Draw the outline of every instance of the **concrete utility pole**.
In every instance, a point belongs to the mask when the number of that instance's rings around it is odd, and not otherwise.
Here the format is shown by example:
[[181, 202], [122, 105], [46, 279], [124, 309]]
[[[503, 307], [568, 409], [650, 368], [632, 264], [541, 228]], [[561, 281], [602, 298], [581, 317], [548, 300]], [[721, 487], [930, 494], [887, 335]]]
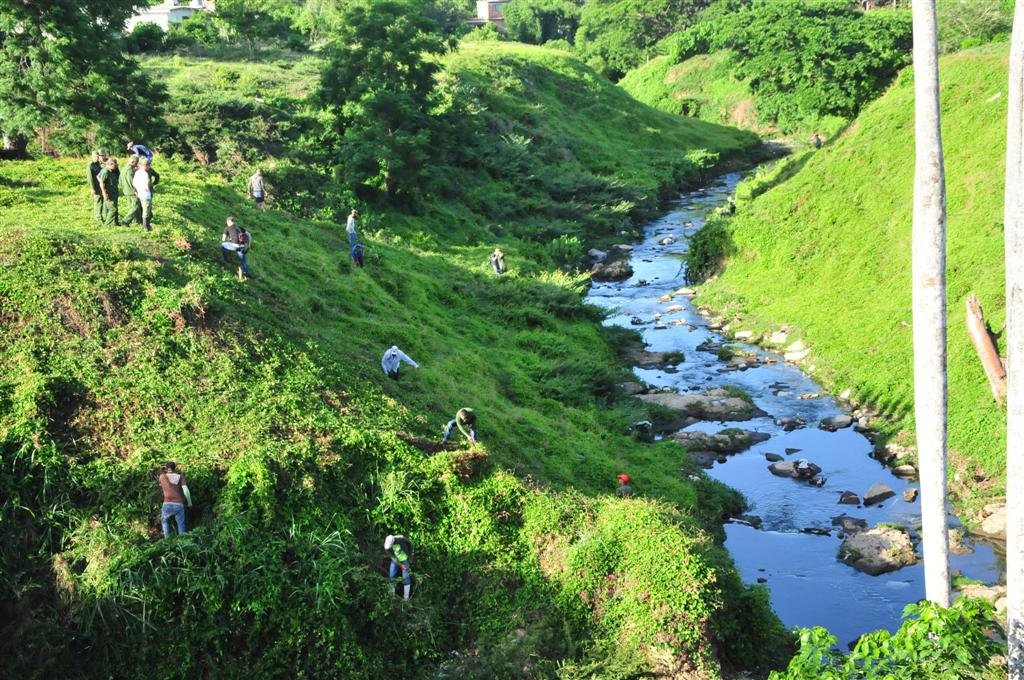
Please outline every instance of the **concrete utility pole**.
[[936, 0], [913, 0], [913, 59], [915, 90], [915, 135], [916, 147], [912, 249], [914, 376], [915, 415], [921, 490], [922, 527], [926, 598], [944, 607], [950, 605], [950, 587], [946, 506], [947, 493], [946, 450], [947, 444], [946, 255], [946, 236], [945, 183], [940, 121]]
[[1024, 187], [1021, 182], [1024, 178], [1024, 0], [1016, 0], [1010, 58], [1004, 227], [1005, 237], [1007, 342], [1006, 346], [1008, 431], [1007, 436], [1007, 566], [1008, 680], [1024, 680], [1024, 554], [1024, 434], [1024, 259]]

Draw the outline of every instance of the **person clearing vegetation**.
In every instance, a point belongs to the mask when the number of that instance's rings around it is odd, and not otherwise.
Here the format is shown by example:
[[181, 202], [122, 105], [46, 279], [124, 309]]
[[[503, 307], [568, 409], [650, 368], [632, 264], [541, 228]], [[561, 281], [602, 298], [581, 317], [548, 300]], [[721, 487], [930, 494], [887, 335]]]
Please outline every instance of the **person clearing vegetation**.
[[185, 510], [185, 504], [192, 507], [192, 501], [184, 474], [178, 471], [176, 463], [168, 460], [163, 466], [163, 470], [158, 479], [163, 495], [163, 502], [161, 510], [161, 517], [163, 534], [166, 539], [171, 535], [171, 517], [175, 519], [178, 535], [186, 533]]
[[457, 413], [455, 418], [451, 420], [447, 423], [444, 431], [443, 442], [447, 443], [453, 430], [456, 426], [471, 443], [477, 444], [475, 429], [476, 418], [474, 410], [467, 408], [460, 408]]
[[399, 370], [401, 362], [405, 362], [417, 369], [421, 367], [418, 364], [396, 346], [391, 346], [384, 354], [381, 361], [381, 365], [384, 372], [388, 377], [394, 380], [398, 380], [400, 376]]
[[384, 544], [384, 548], [390, 559], [389, 578], [393, 581], [401, 569], [403, 581], [403, 599], [408, 600], [410, 596], [411, 586], [411, 559], [413, 552], [411, 543], [407, 537], [401, 536], [387, 535]]

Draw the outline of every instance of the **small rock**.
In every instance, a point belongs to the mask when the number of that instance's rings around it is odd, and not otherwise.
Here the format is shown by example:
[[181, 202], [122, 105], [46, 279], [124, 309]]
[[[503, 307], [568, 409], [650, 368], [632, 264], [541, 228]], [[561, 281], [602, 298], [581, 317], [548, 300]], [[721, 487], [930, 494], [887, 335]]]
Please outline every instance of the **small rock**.
[[627, 244], [617, 244], [619, 245], [613, 246], [621, 251], [632, 252], [634, 248], [633, 245]]
[[806, 400], [820, 398], [822, 394], [818, 393], [806, 393], [799, 396], [799, 400]]
[[851, 390], [848, 388], [839, 394], [839, 399], [845, 401], [849, 401], [852, 395]]
[[783, 456], [775, 453], [765, 453], [765, 458], [770, 462], [778, 462], [784, 460]]
[[826, 478], [822, 477], [814, 477], [808, 482], [813, 486], [818, 487], [822, 487], [827, 482]]
[[807, 422], [802, 418], [794, 416], [792, 417], [786, 417], [776, 420], [776, 424], [782, 427], [784, 431], [788, 432], [805, 427]]
[[649, 282], [645, 279], [639, 279], [636, 285], [639, 287], [649, 286]]
[[753, 331], [746, 330], [742, 331], [739, 331], [734, 334], [735, 339], [749, 339], [753, 337]]
[[670, 236], [662, 239], [658, 241], [659, 245], [665, 246], [673, 244], [676, 240]]
[[904, 490], [903, 495], [903, 501], [910, 503], [914, 502], [917, 498], [918, 494], [918, 488], [911, 487]]
[[809, 354], [810, 350], [803, 350], [799, 351], [789, 351], [785, 352], [783, 356], [786, 361], [793, 362], [798, 362], [804, 360]]
[[695, 297], [697, 293], [694, 289], [685, 287], [677, 290], [672, 293], [673, 296]]
[[684, 306], [680, 304], [670, 305], [666, 310], [666, 313], [673, 313], [683, 311]]
[[831, 522], [833, 526], [838, 526], [845, 534], [850, 535], [867, 528], [867, 522], [862, 519], [849, 516], [844, 514], [832, 518]]
[[853, 418], [848, 415], [836, 415], [821, 420], [819, 424], [819, 428], [827, 431], [834, 432], [839, 429], [843, 429], [851, 426], [853, 422]]
[[831, 531], [827, 529], [814, 527], [806, 527], [801, 529], [802, 533], [821, 536], [827, 536], [831, 535]]
[[769, 343], [773, 345], [783, 345], [787, 342], [788, 333], [783, 330], [773, 332], [769, 338]]
[[591, 270], [591, 278], [596, 281], [621, 281], [627, 279], [633, 275], [633, 270], [628, 261], [624, 259], [611, 262], [598, 262]]
[[767, 579], [763, 577], [758, 577], [756, 580], [758, 584], [762, 584], [767, 583]]
[[786, 352], [798, 352], [806, 350], [807, 348], [801, 339], [786, 347]]
[[717, 457], [716, 460], [719, 464], [723, 464], [727, 462], [728, 459], [726, 455], [722, 454]]
[[599, 250], [595, 248], [588, 251], [588, 256], [596, 262], [600, 262], [607, 258], [607, 252]]
[[759, 530], [762, 526], [762, 520], [759, 516], [742, 514], [743, 515], [737, 515], [732, 518], [733, 522], [746, 525]]
[[917, 471], [915, 467], [911, 465], [901, 465], [892, 469], [892, 472], [895, 476], [903, 478], [911, 478], [917, 476]]
[[985, 509], [988, 515], [983, 521], [980, 528], [980, 532], [988, 536], [996, 537], [1005, 540], [1006, 534], [1006, 508], [1005, 504], [987, 505]]
[[881, 502], [896, 495], [892, 489], [881, 483], [875, 483], [864, 496], [863, 501], [865, 506], [873, 505]]
[[654, 324], [654, 329], [657, 330], [664, 330], [668, 328], [668, 326], [663, 322], [659, 321]]
[[796, 448], [792, 448], [788, 447], [784, 449], [784, 450], [787, 455], [791, 455], [796, 453], [802, 451], [802, 449]]
[[795, 479], [809, 479], [821, 472], [821, 468], [814, 464], [806, 460], [798, 461], [787, 461], [772, 463], [768, 468], [771, 473], [777, 476], [794, 478]]
[[856, 494], [848, 490], [844, 491], [840, 494], [839, 504], [860, 505], [861, 501], [860, 497]]
[[906, 532], [892, 527], [880, 526], [848, 535], [841, 545], [839, 552], [840, 560], [858, 570], [871, 575], [877, 575], [894, 571], [917, 562], [918, 558], [910, 538]]
[[954, 555], [959, 556], [969, 555], [974, 553], [974, 549], [965, 543], [964, 538], [963, 530], [958, 528], [952, 528], [948, 530], [948, 544], [950, 552]]
[[634, 316], [630, 319], [630, 323], [633, 325], [641, 325], [645, 324], [645, 321], [639, 317], [635, 316]]

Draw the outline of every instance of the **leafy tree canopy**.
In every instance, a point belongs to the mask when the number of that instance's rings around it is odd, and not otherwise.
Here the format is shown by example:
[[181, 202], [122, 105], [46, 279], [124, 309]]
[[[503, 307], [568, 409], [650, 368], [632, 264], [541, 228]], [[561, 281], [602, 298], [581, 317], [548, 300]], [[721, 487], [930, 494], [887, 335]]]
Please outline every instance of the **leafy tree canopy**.
[[245, 42], [249, 48], [250, 54], [254, 58], [259, 41], [277, 37], [283, 38], [287, 36], [299, 11], [297, 5], [289, 0], [217, 0], [215, 7], [215, 15], [228, 29], [233, 34]]
[[166, 98], [164, 89], [148, 80], [140, 71], [137, 62], [121, 55], [118, 33], [137, 4], [136, 0], [53, 0], [44, 3], [0, 0], [0, 129], [5, 139], [5, 146], [19, 151], [24, 149], [29, 138], [42, 128], [52, 126], [71, 130], [82, 139], [119, 140], [133, 136], [143, 137], [161, 124], [160, 109]]
[[509, 36], [517, 41], [535, 44], [541, 44], [554, 40], [565, 40], [571, 43], [574, 39], [579, 21], [580, 8], [574, 3], [567, 0], [513, 0], [503, 7], [502, 12]]
[[671, 33], [685, 29], [709, 3], [709, 0], [590, 0], [581, 9], [576, 45], [582, 57], [598, 70], [616, 79], [632, 68], [641, 64], [652, 55], [655, 44]]

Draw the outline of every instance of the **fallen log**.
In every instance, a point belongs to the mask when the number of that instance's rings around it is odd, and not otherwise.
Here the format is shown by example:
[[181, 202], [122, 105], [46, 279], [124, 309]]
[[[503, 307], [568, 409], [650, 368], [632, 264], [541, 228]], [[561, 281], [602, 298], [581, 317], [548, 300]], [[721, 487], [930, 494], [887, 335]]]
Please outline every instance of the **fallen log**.
[[1007, 392], [1005, 367], [998, 353], [995, 336], [991, 330], [985, 322], [982, 309], [976, 295], [971, 294], [966, 301], [966, 315], [965, 320], [969, 336], [982, 364], [992, 392], [998, 404], [1002, 406]]

